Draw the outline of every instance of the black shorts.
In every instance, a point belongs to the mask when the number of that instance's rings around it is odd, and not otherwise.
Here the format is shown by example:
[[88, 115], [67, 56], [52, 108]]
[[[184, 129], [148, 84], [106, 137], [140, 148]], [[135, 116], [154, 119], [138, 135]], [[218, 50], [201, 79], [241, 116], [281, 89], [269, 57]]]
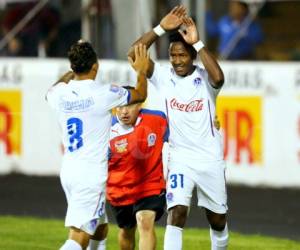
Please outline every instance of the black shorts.
[[160, 195], [156, 195], [143, 198], [136, 202], [135, 204], [123, 206], [111, 206], [112, 208], [113, 213], [119, 227], [120, 228], [131, 228], [135, 227], [137, 223], [136, 218], [136, 214], [138, 211], [145, 210], [151, 210], [156, 212], [156, 216], [155, 221], [159, 220], [162, 216], [164, 214], [166, 202], [165, 194], [165, 190], [163, 191], [162, 191]]

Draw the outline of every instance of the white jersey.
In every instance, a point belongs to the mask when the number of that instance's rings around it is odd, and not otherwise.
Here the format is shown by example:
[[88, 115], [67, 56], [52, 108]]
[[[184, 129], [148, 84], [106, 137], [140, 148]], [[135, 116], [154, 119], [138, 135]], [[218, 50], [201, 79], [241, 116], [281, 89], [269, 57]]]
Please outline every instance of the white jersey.
[[111, 115], [111, 109], [117, 106], [127, 104], [130, 97], [129, 91], [119, 86], [111, 85], [101, 85], [92, 80], [82, 80], [78, 81], [72, 80], [68, 84], [60, 83], [51, 88], [47, 94], [47, 99], [51, 107], [57, 112], [62, 133], [62, 139], [65, 151], [64, 154], [64, 164], [68, 164], [84, 162], [84, 165], [89, 164], [100, 166], [100, 163], [106, 166], [109, 137], [112, 116]]
[[182, 162], [197, 162], [201, 161], [203, 162], [223, 160], [223, 154], [222, 139], [220, 134], [213, 124], [215, 113], [216, 98], [220, 90], [213, 88], [209, 82], [208, 74], [206, 70], [197, 66], [193, 73], [185, 77], [181, 77], [176, 74], [171, 66], [161, 66], [155, 62], [153, 76], [150, 78], [150, 82], [155, 85], [159, 92], [163, 94], [166, 101], [166, 110], [169, 122], [170, 131], [169, 144], [169, 148], [170, 160]]

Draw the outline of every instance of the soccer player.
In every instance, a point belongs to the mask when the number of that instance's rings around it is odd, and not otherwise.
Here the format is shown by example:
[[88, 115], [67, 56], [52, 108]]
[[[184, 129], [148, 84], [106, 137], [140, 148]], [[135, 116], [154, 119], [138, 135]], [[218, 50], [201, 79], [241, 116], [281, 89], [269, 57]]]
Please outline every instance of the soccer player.
[[[133, 67], [137, 73], [137, 87], [129, 90], [113, 85], [102, 85], [94, 80], [98, 70], [98, 61], [97, 56], [90, 43], [80, 40], [69, 49], [68, 56], [73, 73], [68, 73], [48, 91], [46, 98], [51, 107], [56, 111], [62, 132], [62, 139], [65, 150], [60, 175], [62, 185], [67, 198], [68, 206], [65, 222], [65, 226], [70, 228], [69, 238], [60, 249], [65, 250], [77, 250], [86, 249], [90, 239], [101, 224], [106, 223], [105, 200], [107, 173], [107, 152], [109, 140], [109, 134], [111, 123], [111, 109], [117, 106], [144, 101], [147, 95], [147, 80], [145, 75], [149, 64], [149, 56], [144, 45], [135, 45], [135, 60], [131, 61]], [[68, 82], [73, 77], [74, 79]]]
[[[149, 48], [156, 39], [167, 31], [179, 29], [171, 38], [169, 49], [169, 60], [171, 65], [164, 67], [150, 60], [147, 76], [152, 84], [164, 95], [166, 102], [168, 119], [170, 128], [168, 174], [166, 195], [168, 212], [168, 220], [165, 234], [164, 245], [164, 250], [175, 250], [182, 249], [182, 232], [187, 217], [193, 190], [196, 186], [198, 198], [198, 206], [204, 208], [210, 225], [211, 249], [216, 250], [227, 249], [228, 241], [228, 232], [226, 220], [227, 204], [227, 199], [225, 177], [225, 163], [223, 157], [222, 139], [220, 133], [213, 125], [213, 119], [215, 115], [215, 106], [216, 98], [224, 82], [223, 72], [213, 56], [200, 40], [197, 29], [192, 19], [186, 16], [186, 9], [182, 6], [177, 6], [162, 19], [159, 25], [139, 38], [136, 43], [143, 43]], [[204, 68], [194, 64], [193, 60], [199, 55]], [[127, 54], [134, 59], [133, 48]]]
[[152, 250], [156, 249], [156, 237], [154, 227], [155, 221], [159, 220], [164, 213], [165, 205], [165, 182], [163, 173], [162, 154], [163, 144], [168, 138], [168, 128], [166, 116], [163, 112], [145, 109], [141, 108], [142, 103], [138, 103], [117, 107], [116, 110], [116, 117], [114, 117], [111, 129], [110, 148], [110, 153], [107, 186], [107, 199], [111, 205], [118, 225], [120, 229], [118, 237], [120, 250], [133, 250], [135, 247], [135, 232], [137, 227], [139, 234], [139, 250]]

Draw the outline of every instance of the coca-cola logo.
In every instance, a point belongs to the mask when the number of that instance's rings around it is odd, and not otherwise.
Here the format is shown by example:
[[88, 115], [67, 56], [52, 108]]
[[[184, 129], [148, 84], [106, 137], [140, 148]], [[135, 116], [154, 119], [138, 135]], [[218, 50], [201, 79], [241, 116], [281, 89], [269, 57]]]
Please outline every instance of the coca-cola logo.
[[185, 112], [194, 112], [201, 111], [203, 108], [203, 99], [195, 100], [191, 101], [191, 102], [186, 104], [178, 102], [174, 97], [170, 102], [170, 107], [173, 109]]

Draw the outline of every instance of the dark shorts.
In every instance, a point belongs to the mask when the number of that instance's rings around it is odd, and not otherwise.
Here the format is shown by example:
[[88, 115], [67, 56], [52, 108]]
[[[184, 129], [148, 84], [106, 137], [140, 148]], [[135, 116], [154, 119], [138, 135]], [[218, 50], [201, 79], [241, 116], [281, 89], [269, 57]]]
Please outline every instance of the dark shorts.
[[165, 190], [159, 195], [158, 195], [146, 197], [136, 202], [135, 204], [123, 206], [111, 206], [119, 228], [131, 228], [135, 227], [137, 223], [136, 218], [136, 214], [138, 211], [145, 210], [151, 210], [156, 212], [156, 216], [155, 221], [158, 221], [162, 216], [164, 214], [166, 202], [165, 194]]

